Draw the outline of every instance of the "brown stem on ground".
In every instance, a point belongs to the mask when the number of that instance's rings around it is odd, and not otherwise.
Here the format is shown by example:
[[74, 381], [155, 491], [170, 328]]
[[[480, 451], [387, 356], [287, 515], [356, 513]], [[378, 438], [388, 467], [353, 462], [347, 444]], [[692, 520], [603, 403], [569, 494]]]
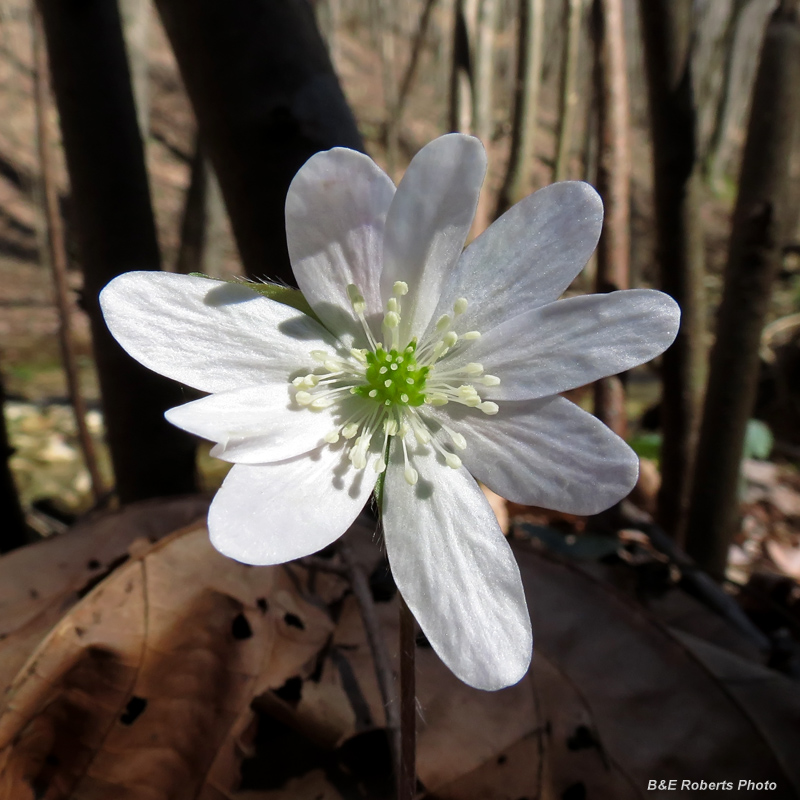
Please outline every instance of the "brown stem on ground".
[[368, 641], [372, 654], [375, 671], [385, 712], [386, 726], [395, 774], [400, 775], [401, 733], [401, 720], [394, 690], [394, 677], [391, 662], [384, 638], [367, 578], [349, 546], [342, 541], [339, 546], [339, 551], [345, 563], [354, 595], [359, 605]]
[[33, 44], [35, 65], [34, 74], [34, 99], [40, 167], [50, 264], [53, 276], [59, 323], [58, 335], [70, 402], [74, 413], [79, 444], [90, 476], [93, 499], [97, 504], [104, 498], [104, 489], [94, 446], [86, 420], [86, 405], [81, 392], [79, 372], [71, 328], [67, 271], [67, 259], [63, 225], [59, 207], [58, 190], [51, 157], [51, 136], [47, 118], [47, 56], [45, 51], [41, 17], [38, 8], [34, 7], [32, 25]]
[[401, 760], [398, 784], [398, 800], [412, 800], [416, 790], [416, 702], [415, 679], [415, 618], [401, 595], [400, 600], [400, 674], [401, 693], [400, 712], [401, 736]]

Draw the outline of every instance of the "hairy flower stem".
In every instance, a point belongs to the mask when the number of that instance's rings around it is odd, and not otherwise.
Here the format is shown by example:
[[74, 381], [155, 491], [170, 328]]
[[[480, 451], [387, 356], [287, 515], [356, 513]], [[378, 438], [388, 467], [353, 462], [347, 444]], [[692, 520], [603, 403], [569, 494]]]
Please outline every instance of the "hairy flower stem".
[[416, 788], [416, 766], [415, 761], [416, 739], [415, 655], [415, 618], [401, 595], [400, 600], [400, 668], [401, 699], [400, 710], [401, 734], [401, 748], [400, 767], [398, 777], [398, 800], [413, 800]]

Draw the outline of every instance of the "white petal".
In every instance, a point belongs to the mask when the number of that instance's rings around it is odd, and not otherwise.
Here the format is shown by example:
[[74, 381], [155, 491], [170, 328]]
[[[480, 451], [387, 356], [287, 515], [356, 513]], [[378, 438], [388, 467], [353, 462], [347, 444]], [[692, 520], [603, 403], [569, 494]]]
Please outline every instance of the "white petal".
[[461, 134], [450, 134], [436, 139], [419, 151], [410, 164], [398, 188], [387, 217], [381, 290], [384, 300], [390, 298], [395, 280], [408, 283], [410, 293], [402, 299], [400, 337], [403, 342], [425, 330], [436, 306], [442, 284], [461, 253], [474, 217], [486, 168], [486, 155], [480, 140]]
[[312, 349], [332, 349], [336, 340], [314, 320], [290, 307], [260, 296], [246, 286], [165, 272], [128, 272], [116, 278], [101, 291], [100, 301], [106, 323], [114, 337], [131, 356], [151, 370], [203, 391], [216, 392], [268, 382], [285, 382], [299, 370], [315, 366], [308, 356]]
[[511, 550], [484, 495], [466, 470], [446, 467], [429, 451], [420, 451], [412, 457], [421, 477], [415, 486], [408, 485], [403, 476], [402, 452], [395, 442], [384, 485], [383, 520], [388, 558], [399, 590], [440, 659], [464, 682], [479, 689], [497, 690], [518, 682], [528, 670], [532, 648], [531, 626], [518, 566]]
[[212, 395], [168, 410], [165, 415], [169, 422], [193, 434], [220, 444], [211, 451], [213, 456], [235, 463], [259, 464], [287, 459], [322, 446], [324, 435], [335, 427], [335, 412], [331, 409], [312, 410], [298, 406], [291, 398], [289, 382], [245, 388]]
[[353, 314], [347, 291], [348, 284], [355, 284], [365, 297], [368, 318], [381, 316], [380, 280], [385, 219], [396, 190], [391, 180], [367, 155], [343, 147], [315, 154], [299, 171], [290, 185], [286, 202], [287, 241], [294, 274], [300, 288], [310, 305], [328, 328], [338, 334], [345, 332], [361, 336], [361, 328]]
[[467, 361], [482, 363], [488, 373], [501, 377], [499, 386], [486, 388], [481, 395], [494, 400], [524, 400], [553, 395], [629, 369], [650, 360], [664, 351], [674, 340], [680, 324], [680, 309], [672, 298], [658, 291], [641, 289], [575, 297], [556, 302], [513, 318], [495, 328], [445, 362], [448, 367]]
[[552, 184], [523, 199], [504, 214], [468, 247], [444, 285], [434, 319], [451, 312], [454, 302], [461, 297], [467, 298], [469, 305], [460, 322], [460, 330], [487, 331], [501, 321], [556, 300], [568, 287], [587, 262], [595, 248], [601, 231], [603, 215], [602, 201], [596, 191], [586, 183], [574, 181]]
[[503, 497], [514, 502], [583, 515], [599, 513], [628, 495], [637, 481], [639, 460], [629, 446], [596, 418], [565, 398], [554, 397], [531, 401], [501, 403], [499, 412], [491, 417], [473, 409], [451, 405], [430, 412], [432, 417], [445, 422], [466, 439], [467, 447], [458, 453], [467, 469], [477, 478]]
[[290, 460], [258, 466], [235, 464], [211, 504], [208, 520], [211, 542], [221, 553], [244, 563], [259, 565], [279, 564], [317, 552], [331, 543], [344, 533], [361, 511], [374, 488], [376, 473], [370, 469], [354, 471], [346, 458], [344, 447], [331, 448], [327, 446]]

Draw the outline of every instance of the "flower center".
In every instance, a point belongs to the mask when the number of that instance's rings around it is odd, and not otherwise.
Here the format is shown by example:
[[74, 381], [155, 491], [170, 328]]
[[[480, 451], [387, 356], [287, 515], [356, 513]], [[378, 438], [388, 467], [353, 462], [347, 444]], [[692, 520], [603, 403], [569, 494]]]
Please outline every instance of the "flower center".
[[366, 398], [370, 398], [385, 406], [402, 405], [414, 407], [420, 406], [426, 401], [425, 393], [426, 379], [431, 367], [418, 366], [415, 356], [416, 342], [412, 342], [402, 352], [392, 349], [388, 351], [379, 346], [374, 352], [366, 351], [364, 355], [367, 364], [365, 372], [366, 384], [354, 388], [354, 394]]
[[444, 315], [437, 321], [434, 331], [419, 344], [416, 339], [402, 345], [399, 338], [402, 298], [408, 293], [408, 285], [399, 281], [394, 284], [392, 297], [388, 300], [381, 327], [385, 343], [377, 341], [365, 317], [366, 303], [357, 286], [351, 284], [347, 288], [354, 314], [361, 323], [369, 348], [352, 348], [347, 355], [334, 355], [322, 350], [311, 351], [311, 357], [320, 365], [313, 372], [293, 380], [295, 403], [313, 411], [338, 405], [342, 408], [342, 423], [324, 437], [332, 445], [342, 438], [351, 442], [348, 456], [354, 467], [360, 470], [366, 466], [371, 446], [383, 440], [373, 459], [373, 468], [379, 473], [386, 469], [385, 458], [390, 437], [398, 436], [405, 461], [405, 478], [411, 485], [418, 481], [418, 472], [413, 466], [406, 439], [411, 434], [419, 445], [431, 445], [450, 468], [461, 468], [461, 460], [452, 450], [466, 448], [465, 438], [442, 422], [431, 423], [419, 410], [425, 405], [442, 406], [454, 401], [492, 416], [499, 410], [496, 403], [482, 399], [476, 386], [497, 386], [501, 379], [484, 373], [483, 365], [475, 362], [453, 366], [447, 365], [448, 357], [481, 337], [479, 331], [468, 331], [459, 336], [452, 328], [454, 321], [467, 309], [467, 299], [461, 298], [455, 302], [452, 315]]

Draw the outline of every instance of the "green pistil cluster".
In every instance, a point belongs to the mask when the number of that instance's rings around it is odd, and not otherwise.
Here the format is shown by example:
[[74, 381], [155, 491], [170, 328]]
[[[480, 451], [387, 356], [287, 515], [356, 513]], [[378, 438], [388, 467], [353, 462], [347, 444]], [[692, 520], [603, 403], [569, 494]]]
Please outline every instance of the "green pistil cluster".
[[391, 348], [388, 352], [379, 346], [375, 352], [364, 351], [367, 366], [365, 372], [366, 384], [353, 388], [353, 393], [365, 398], [370, 398], [385, 406], [407, 406], [416, 407], [424, 404], [426, 381], [430, 368], [426, 366], [418, 368], [415, 356], [416, 343], [412, 342], [401, 352]]

